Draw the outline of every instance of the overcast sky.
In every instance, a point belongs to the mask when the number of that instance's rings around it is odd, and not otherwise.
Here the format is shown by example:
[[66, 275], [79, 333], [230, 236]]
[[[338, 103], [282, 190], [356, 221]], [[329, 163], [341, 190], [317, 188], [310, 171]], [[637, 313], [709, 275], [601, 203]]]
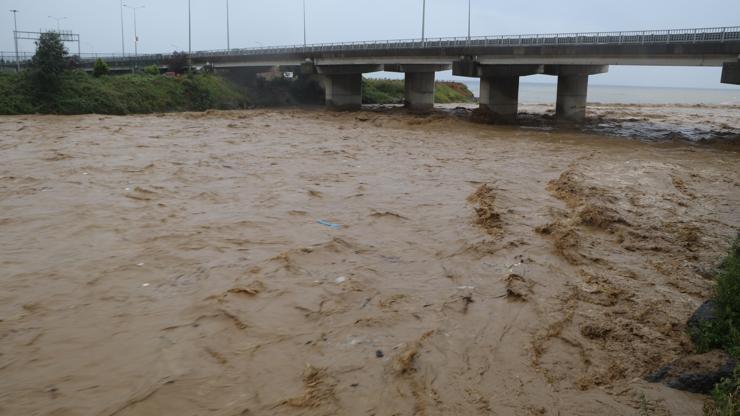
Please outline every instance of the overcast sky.
[[[536, 0], [520, 1], [472, 0], [472, 34], [476, 35], [710, 27], [740, 25], [740, 0]], [[307, 0], [308, 43], [408, 38], [420, 38], [422, 0]], [[60, 26], [81, 34], [83, 53], [121, 53], [120, 0], [0, 0], [0, 51], [13, 51], [11, 9], [18, 9], [18, 29], [32, 31], [55, 28], [58, 23], [47, 16], [65, 17]], [[303, 43], [302, 0], [231, 0], [231, 47], [250, 47], [262, 45], [281, 45]], [[188, 50], [187, 0], [126, 0], [129, 5], [146, 7], [137, 12], [139, 53]], [[610, 73], [591, 78], [594, 84], [721, 88], [719, 68], [612, 67]], [[192, 0], [193, 50], [226, 49], [226, 0]], [[427, 0], [427, 37], [465, 36], [467, 32], [467, 0]], [[133, 11], [124, 9], [125, 48], [128, 53], [134, 48]], [[554, 82], [554, 77], [537, 76], [526, 79], [535, 82]], [[34, 44], [23, 40], [20, 50], [33, 51]]]

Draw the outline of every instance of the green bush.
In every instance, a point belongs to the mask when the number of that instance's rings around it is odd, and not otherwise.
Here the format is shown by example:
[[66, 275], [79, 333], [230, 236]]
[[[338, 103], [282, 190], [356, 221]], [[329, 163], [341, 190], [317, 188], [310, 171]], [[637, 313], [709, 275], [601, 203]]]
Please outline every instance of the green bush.
[[109, 66], [100, 58], [98, 58], [95, 63], [93, 69], [93, 75], [96, 77], [101, 77], [101, 76], [109, 74]]
[[[692, 330], [690, 334], [695, 346], [701, 353], [714, 349], [723, 349], [735, 358], [740, 360], [740, 235], [734, 242], [728, 255], [721, 264], [717, 273], [715, 292], [713, 299], [715, 306], [715, 319], [702, 323], [699, 327]], [[705, 407], [705, 415], [712, 416], [737, 416], [740, 412], [740, 368], [736, 368], [731, 376], [716, 385], [712, 393], [713, 403], [708, 403]]]
[[722, 382], [716, 385], [712, 393], [713, 403], [709, 404], [705, 408], [705, 414], [709, 416], [737, 416], [740, 412], [740, 367], [735, 369], [732, 376], [723, 380]]
[[16, 115], [17, 114], [30, 114], [35, 113], [37, 109], [34, 103], [33, 95], [34, 91], [27, 73], [22, 73], [21, 75], [5, 73], [0, 72], [0, 114]]
[[728, 256], [724, 259], [717, 273], [714, 301], [716, 310], [716, 319], [702, 323], [698, 330], [694, 330], [690, 335], [698, 350], [702, 352], [717, 348], [723, 349], [735, 357], [740, 359], [740, 236], [735, 241]]
[[154, 75], [152, 76], [160, 75], [160, 70], [158, 66], [154, 64], [148, 66], [143, 69], [143, 72], [148, 75]]
[[405, 99], [405, 91], [404, 82], [401, 80], [377, 79], [367, 79], [363, 78], [363, 103], [368, 104], [402, 104]]
[[34, 99], [32, 83], [26, 74], [4, 74], [0, 76], [0, 114], [26, 114], [35, 112], [57, 114], [125, 114], [216, 109], [231, 109], [240, 108], [246, 104], [246, 98], [234, 86], [224, 79], [214, 75], [197, 75], [186, 78], [155, 77], [141, 74], [131, 74], [96, 78], [88, 75], [81, 71], [68, 71], [61, 76], [58, 90], [40, 104]]

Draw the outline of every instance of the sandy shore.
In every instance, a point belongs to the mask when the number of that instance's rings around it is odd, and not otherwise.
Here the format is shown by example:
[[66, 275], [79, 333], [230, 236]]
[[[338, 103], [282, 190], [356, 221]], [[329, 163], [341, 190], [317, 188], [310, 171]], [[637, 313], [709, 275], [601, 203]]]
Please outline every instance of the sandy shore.
[[710, 272], [740, 228], [740, 155], [738, 145], [643, 142], [554, 129], [499, 127], [471, 123], [441, 114], [422, 118], [390, 112], [335, 113], [297, 110], [252, 111], [148, 116], [0, 117], [0, 415], [595, 415], [637, 415], [645, 405], [655, 415], [700, 415], [704, 397], [641, 382], [642, 376], [691, 350], [684, 322], [711, 292]]

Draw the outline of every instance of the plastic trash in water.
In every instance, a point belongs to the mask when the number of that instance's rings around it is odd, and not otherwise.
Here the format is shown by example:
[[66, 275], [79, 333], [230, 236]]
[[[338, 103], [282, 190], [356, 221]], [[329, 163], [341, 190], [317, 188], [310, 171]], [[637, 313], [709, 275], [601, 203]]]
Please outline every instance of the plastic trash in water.
[[343, 276], [341, 276], [337, 278], [336, 277], [335, 281], [337, 284], [341, 284], [347, 281], [347, 277]]
[[340, 229], [341, 227], [341, 225], [332, 223], [324, 220], [318, 220], [317, 223], [334, 229]]

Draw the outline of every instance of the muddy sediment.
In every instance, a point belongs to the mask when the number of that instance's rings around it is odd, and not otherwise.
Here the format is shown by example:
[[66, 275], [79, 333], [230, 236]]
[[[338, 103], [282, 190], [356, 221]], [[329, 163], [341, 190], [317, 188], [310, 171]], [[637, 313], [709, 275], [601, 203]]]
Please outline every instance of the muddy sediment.
[[442, 114], [422, 117], [385, 112], [335, 113], [286, 109], [122, 117], [0, 116], [0, 414], [81, 415], [330, 415], [334, 414], [497, 415], [635, 415], [646, 405], [656, 415], [699, 415], [705, 397], [644, 382], [642, 378], [691, 351], [684, 323], [712, 291], [711, 271], [740, 228], [740, 150], [734, 144], [648, 143], [568, 130], [486, 126]]

